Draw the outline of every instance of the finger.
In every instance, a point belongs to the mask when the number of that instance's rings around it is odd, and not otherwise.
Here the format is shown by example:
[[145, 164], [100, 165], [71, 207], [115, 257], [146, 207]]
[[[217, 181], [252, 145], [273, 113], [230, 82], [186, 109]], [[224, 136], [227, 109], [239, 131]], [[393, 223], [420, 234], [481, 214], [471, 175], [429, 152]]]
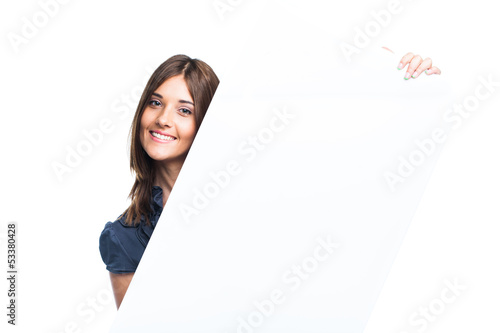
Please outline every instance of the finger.
[[423, 61], [416, 69], [412, 76], [412, 78], [416, 78], [424, 71], [432, 67], [432, 60], [429, 58], [427, 58], [423, 60]]
[[410, 62], [414, 55], [412, 54], [414, 53], [409, 52], [401, 58], [400, 62], [397, 68], [400, 70], [402, 69]]
[[418, 55], [415, 55], [412, 59], [408, 66], [407, 72], [406, 73], [404, 79], [407, 80], [412, 76], [415, 71], [422, 62], [422, 58]]
[[431, 75], [434, 74], [439, 75], [441, 74], [441, 70], [437, 67], [434, 66], [430, 68], [425, 71], [425, 72], [427, 75]]
[[390, 49], [384, 46], [382, 48], [389, 51], [394, 54], [394, 52]]

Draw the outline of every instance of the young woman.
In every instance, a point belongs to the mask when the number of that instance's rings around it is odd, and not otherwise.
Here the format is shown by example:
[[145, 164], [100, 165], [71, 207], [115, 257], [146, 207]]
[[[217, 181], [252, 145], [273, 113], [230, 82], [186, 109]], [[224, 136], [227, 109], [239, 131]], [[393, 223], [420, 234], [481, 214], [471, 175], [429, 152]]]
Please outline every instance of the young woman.
[[[146, 86], [139, 103], [131, 127], [130, 169], [137, 175], [130, 193], [131, 205], [113, 222], [107, 222], [100, 236], [100, 248], [101, 256], [109, 272], [117, 309], [119, 307], [167, 200], [218, 85], [219, 81], [212, 69], [203, 61], [183, 55], [175, 55], [167, 60], [156, 69]], [[401, 60], [398, 69], [408, 66], [404, 79], [415, 78], [425, 71], [427, 75], [440, 74], [439, 68], [433, 66], [430, 58], [423, 59], [419, 56], [408, 52]]]
[[130, 169], [137, 175], [129, 195], [132, 204], [113, 222], [107, 222], [101, 234], [99, 246], [102, 258], [110, 275], [117, 307], [119, 307], [174, 184], [218, 85], [219, 81], [212, 68], [202, 61], [183, 55], [175, 55], [167, 60], [157, 68], [148, 82], [139, 102], [131, 127]]

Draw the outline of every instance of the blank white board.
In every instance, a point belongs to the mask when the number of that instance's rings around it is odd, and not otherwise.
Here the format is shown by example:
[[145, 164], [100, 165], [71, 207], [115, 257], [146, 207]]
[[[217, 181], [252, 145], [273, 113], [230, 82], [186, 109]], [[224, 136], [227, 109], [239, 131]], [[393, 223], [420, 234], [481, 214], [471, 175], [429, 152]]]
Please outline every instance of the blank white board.
[[[366, 49], [356, 62], [347, 63], [334, 40], [324, 42], [327, 36], [312, 35], [306, 26], [293, 21], [281, 28], [254, 36], [230, 72], [218, 73], [221, 83], [195, 140], [116, 318], [112, 332], [223, 332], [309, 332], [362, 332], [421, 197], [449, 130], [442, 116], [452, 99], [447, 84], [442, 77], [422, 75], [419, 79], [403, 80], [404, 72], [396, 70], [399, 57], [381, 48]], [[387, 182], [388, 174], [405, 181]], [[264, 15], [261, 24], [269, 22]]]

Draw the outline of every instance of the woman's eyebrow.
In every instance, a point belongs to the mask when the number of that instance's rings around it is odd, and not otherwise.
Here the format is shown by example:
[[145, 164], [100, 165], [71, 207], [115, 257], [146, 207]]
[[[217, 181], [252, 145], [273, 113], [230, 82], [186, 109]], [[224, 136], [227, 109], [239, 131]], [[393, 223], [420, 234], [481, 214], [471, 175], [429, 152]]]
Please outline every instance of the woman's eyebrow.
[[194, 103], [190, 101], [184, 100], [179, 100], [180, 103], [186, 103], [190, 104], [194, 106]]
[[[181, 103], [186, 103], [190, 104], [194, 106], [194, 103], [190, 101], [186, 100], [182, 100], [182, 99], [178, 101]], [[151, 94], [160, 98], [164, 98], [163, 97], [161, 94], [154, 92]]]

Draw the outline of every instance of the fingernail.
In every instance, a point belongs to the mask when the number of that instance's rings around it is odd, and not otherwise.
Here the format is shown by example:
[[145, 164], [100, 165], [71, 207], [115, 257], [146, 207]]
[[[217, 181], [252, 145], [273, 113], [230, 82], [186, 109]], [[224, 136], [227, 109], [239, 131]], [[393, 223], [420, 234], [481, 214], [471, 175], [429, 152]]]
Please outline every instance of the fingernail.
[[416, 72], [412, 75], [412, 78], [417, 78], [418, 77], [420, 73]]
[[410, 77], [410, 75], [407, 71], [404, 78], [406, 80], [408, 80]]
[[429, 74], [428, 70], [425, 70], [425, 72], [428, 76]]
[[403, 64], [401, 63], [400, 62], [397, 68], [399, 70], [401, 70], [403, 68]]

